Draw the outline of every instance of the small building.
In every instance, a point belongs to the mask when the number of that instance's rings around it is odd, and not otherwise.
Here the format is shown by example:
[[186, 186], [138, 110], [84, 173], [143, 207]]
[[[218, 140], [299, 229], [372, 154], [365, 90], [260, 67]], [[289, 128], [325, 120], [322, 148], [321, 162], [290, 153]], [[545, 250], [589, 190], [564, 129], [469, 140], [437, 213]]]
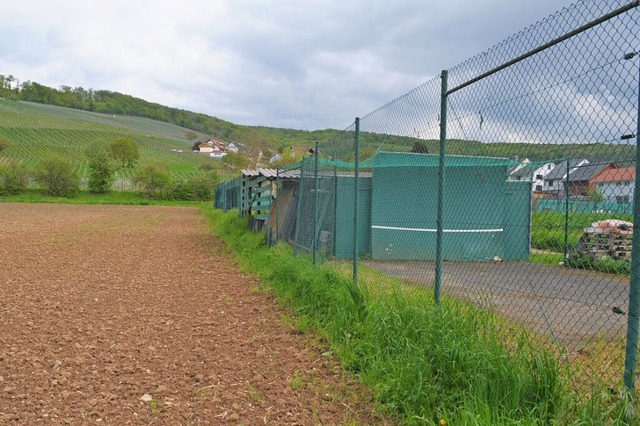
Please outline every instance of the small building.
[[[377, 260], [431, 260], [435, 259], [438, 197], [435, 189], [438, 185], [439, 156], [414, 153], [379, 152], [361, 165], [362, 169], [356, 182], [352, 163], [322, 158], [315, 165], [313, 157], [308, 157], [293, 171], [279, 171], [267, 169], [245, 170], [234, 184], [222, 183], [216, 190], [216, 204], [226, 209], [233, 204], [239, 207], [243, 215], [248, 215], [252, 229], [261, 229], [268, 223], [268, 237], [291, 242], [296, 250], [311, 253], [317, 249], [323, 256], [344, 259], [352, 258], [355, 253]], [[447, 156], [445, 160], [446, 176], [444, 187], [443, 259], [450, 261], [484, 261], [498, 258], [506, 260], [525, 260], [529, 259], [532, 193], [530, 181], [508, 181], [508, 168], [514, 162], [507, 158]], [[358, 223], [358, 248], [354, 247], [354, 226]], [[358, 221], [354, 220], [356, 195], [358, 199]]]
[[[543, 185], [542, 192], [549, 195], [559, 196], [564, 194], [565, 190], [564, 184], [567, 176], [567, 164], [565, 160], [556, 164], [552, 171], [551, 171], [543, 177]], [[584, 159], [578, 159], [570, 160], [568, 169], [570, 173], [576, 170], [577, 168], [590, 163], [588, 160], [583, 158]]]
[[601, 174], [617, 168], [613, 163], [593, 163], [591, 164], [586, 164], [578, 167], [569, 174], [569, 192], [571, 196], [589, 196], [589, 191], [592, 187], [591, 182]]
[[512, 171], [509, 176], [509, 180], [516, 181], [525, 181], [532, 182], [532, 192], [542, 192], [544, 188], [544, 178], [557, 166], [551, 162], [544, 163], [542, 164], [538, 162], [534, 163], [528, 162], [527, 164]]
[[591, 180], [590, 184], [597, 192], [606, 197], [606, 201], [616, 203], [633, 203], [636, 173], [634, 165], [629, 167], [621, 167], [607, 170], [599, 174]]
[[198, 152], [203, 155], [209, 156], [215, 158], [221, 158], [227, 155], [227, 148], [223, 142], [215, 139], [209, 139], [206, 143], [198, 144]]

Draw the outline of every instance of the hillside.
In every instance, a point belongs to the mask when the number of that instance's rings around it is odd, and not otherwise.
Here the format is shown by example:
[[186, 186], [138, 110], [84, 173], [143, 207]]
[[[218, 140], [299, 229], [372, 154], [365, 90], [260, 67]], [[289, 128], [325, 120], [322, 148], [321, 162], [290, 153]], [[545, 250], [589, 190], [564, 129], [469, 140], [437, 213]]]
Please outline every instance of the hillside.
[[79, 87], [62, 86], [58, 89], [45, 86], [35, 82], [27, 81], [19, 83], [17, 77], [0, 75], [0, 98], [44, 104], [112, 115], [123, 116], [142, 117], [173, 124], [180, 127], [190, 129], [229, 142], [239, 142], [251, 147], [270, 149], [298, 144], [304, 146], [313, 146], [316, 140], [321, 140], [338, 133], [336, 130], [309, 131], [238, 125], [216, 117], [162, 105], [124, 94], [103, 90], [86, 89]]
[[[198, 173], [198, 166], [203, 163], [216, 161], [191, 153], [193, 142], [185, 136], [189, 129], [166, 123], [144, 118], [109, 115], [33, 103], [0, 100], [0, 138], [9, 141], [9, 147], [0, 154], [0, 164], [11, 159], [19, 160], [28, 166], [34, 166], [39, 160], [54, 156], [58, 156], [68, 159], [81, 174], [85, 173], [88, 162], [86, 150], [89, 145], [98, 142], [107, 143], [118, 137], [125, 136], [132, 138], [138, 144], [140, 153], [140, 165], [155, 164], [166, 168], [174, 175]], [[119, 170], [115, 186], [124, 189], [129, 188], [134, 169]], [[199, 140], [206, 140], [207, 135], [198, 134]]]
[[[243, 126], [204, 114], [173, 108], [115, 92], [70, 87], [66, 86], [56, 89], [28, 81], [19, 84], [14, 77], [0, 75], [0, 137], [11, 141], [11, 147], [0, 158], [15, 157], [29, 164], [49, 155], [62, 155], [70, 159], [80, 168], [86, 165], [85, 147], [94, 141], [108, 141], [119, 136], [130, 136], [139, 144], [142, 157], [140, 163], [166, 165], [174, 173], [193, 171], [203, 161], [212, 161], [186, 153], [178, 154], [170, 149], [190, 150], [192, 143], [186, 136], [187, 131], [197, 131], [199, 141], [211, 136], [225, 141], [244, 144], [254, 155], [261, 150], [268, 157], [271, 152], [290, 146], [311, 147], [319, 141], [325, 154], [352, 161], [351, 135], [339, 135], [339, 146], [326, 142], [335, 140], [341, 131], [332, 129], [308, 131], [257, 126]], [[528, 158], [533, 161], [556, 160], [563, 158], [587, 158], [592, 162], [611, 161], [629, 165], [635, 158], [635, 146], [624, 141], [611, 143], [556, 144], [488, 143], [465, 140], [448, 140], [447, 153], [453, 155], [492, 156], [514, 158]], [[390, 151], [411, 151], [417, 142], [422, 146], [421, 152], [438, 153], [438, 141], [391, 135], [362, 133], [361, 138], [361, 152], [365, 158], [379, 149]], [[328, 152], [335, 146], [339, 150], [335, 153]], [[221, 172], [235, 173], [227, 168]]]

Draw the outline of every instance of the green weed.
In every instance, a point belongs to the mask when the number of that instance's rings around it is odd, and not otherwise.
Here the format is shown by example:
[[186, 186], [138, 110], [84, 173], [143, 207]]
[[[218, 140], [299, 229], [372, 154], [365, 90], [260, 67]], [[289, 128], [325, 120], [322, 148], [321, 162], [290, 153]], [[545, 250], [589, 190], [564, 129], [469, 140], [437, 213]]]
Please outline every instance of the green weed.
[[[461, 301], [445, 298], [439, 307], [435, 307], [430, 293], [389, 278], [381, 279], [373, 274], [363, 273], [358, 286], [340, 271], [345, 265], [325, 263], [316, 266], [305, 256], [294, 257], [291, 248], [281, 244], [268, 248], [264, 243], [264, 235], [248, 232], [245, 222], [235, 214], [205, 209], [214, 230], [237, 254], [244, 268], [253, 271], [272, 287], [274, 294], [313, 330], [322, 334], [341, 363], [360, 378], [374, 393], [377, 403], [393, 416], [399, 416], [407, 424], [437, 424], [442, 420], [450, 424], [498, 425], [503, 424], [545, 425], [550, 424], [593, 424], [590, 419], [601, 419], [603, 423], [614, 423], [624, 416], [624, 410], [611, 398], [598, 403], [580, 400], [567, 384], [569, 379], [546, 347], [523, 335], [509, 342], [498, 330], [504, 326], [504, 320]], [[292, 379], [291, 386], [303, 386], [303, 376], [299, 374]]]

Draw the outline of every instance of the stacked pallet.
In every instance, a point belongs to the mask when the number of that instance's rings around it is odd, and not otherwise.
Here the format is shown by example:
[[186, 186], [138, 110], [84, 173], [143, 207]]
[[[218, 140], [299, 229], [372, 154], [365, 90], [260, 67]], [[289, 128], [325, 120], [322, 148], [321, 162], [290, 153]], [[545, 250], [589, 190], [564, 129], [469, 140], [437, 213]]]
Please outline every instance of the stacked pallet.
[[577, 247], [580, 252], [599, 258], [606, 256], [616, 259], [625, 260], [631, 260], [633, 223], [616, 220], [606, 220], [592, 223], [590, 227], [586, 228], [584, 233]]

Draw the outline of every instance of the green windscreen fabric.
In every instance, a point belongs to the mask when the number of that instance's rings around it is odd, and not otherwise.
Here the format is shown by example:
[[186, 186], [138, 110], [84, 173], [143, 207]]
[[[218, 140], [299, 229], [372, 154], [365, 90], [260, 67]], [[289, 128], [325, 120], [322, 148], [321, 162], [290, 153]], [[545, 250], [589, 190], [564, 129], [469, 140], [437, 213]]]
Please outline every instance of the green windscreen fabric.
[[[439, 156], [430, 154], [407, 153], [379, 152], [371, 159], [374, 160], [366, 165], [375, 168], [386, 167], [438, 167], [439, 163]], [[513, 164], [513, 160], [505, 158], [463, 156], [449, 155], [445, 157], [445, 167], [491, 167], [508, 166]]]
[[[507, 182], [508, 168], [513, 164], [513, 160], [502, 158], [459, 156], [446, 156], [445, 161], [443, 256], [445, 260], [477, 261], [498, 258], [513, 260], [529, 258], [531, 187], [523, 182]], [[406, 153], [379, 152], [366, 161], [360, 176], [358, 235], [358, 255], [387, 260], [435, 260], [438, 169], [440, 159], [437, 155]], [[354, 174], [351, 163], [320, 158], [315, 173], [315, 160], [311, 157], [304, 160], [301, 168], [297, 227], [295, 246], [298, 251], [311, 253], [315, 243], [316, 251], [326, 257], [349, 258], [353, 256], [354, 194]], [[318, 222], [314, 227], [314, 216]]]
[[[507, 184], [507, 168], [511, 160], [499, 158], [450, 156], [445, 159], [446, 168], [444, 188], [443, 259], [454, 261], [468, 261], [489, 260], [498, 257], [504, 259], [527, 259], [529, 252], [529, 236], [530, 188], [523, 185]], [[434, 260], [436, 251], [438, 163], [439, 157], [434, 155], [393, 153], [377, 153], [372, 178], [371, 246], [373, 259], [404, 260]]]

